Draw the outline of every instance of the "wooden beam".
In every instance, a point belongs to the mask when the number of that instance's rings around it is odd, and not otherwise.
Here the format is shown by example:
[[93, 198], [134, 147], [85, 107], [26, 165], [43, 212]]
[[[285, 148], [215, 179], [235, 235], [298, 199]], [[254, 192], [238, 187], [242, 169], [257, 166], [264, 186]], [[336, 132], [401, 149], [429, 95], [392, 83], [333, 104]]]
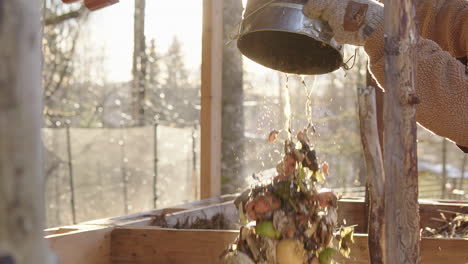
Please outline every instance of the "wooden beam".
[[1, 45], [0, 54], [0, 263], [49, 263], [50, 259], [43, 233], [45, 222], [45, 209], [44, 180], [42, 157], [41, 128], [42, 124], [41, 53], [40, 1], [20, 0], [0, 2], [0, 41]]
[[173, 264], [182, 263], [200, 264], [213, 263], [219, 263], [219, 257], [229, 244], [234, 241], [239, 232], [235, 231], [217, 231], [181, 230], [152, 228], [117, 228], [112, 233], [111, 255], [112, 263], [116, 264], [163, 263], [169, 263]]
[[[195, 264], [216, 263], [220, 263], [220, 255], [227, 247], [238, 236], [238, 231], [181, 230], [152, 228], [117, 228], [112, 231], [111, 246], [111, 255], [112, 263], [119, 264], [143, 264], [166, 263], [178, 264], [187, 263]], [[468, 240], [458, 239], [423, 239], [422, 244], [422, 259], [424, 264], [457, 263], [468, 263], [468, 258], [466, 251], [468, 244]], [[369, 253], [367, 247], [367, 235], [358, 234], [354, 236], [355, 242], [351, 247], [351, 255], [350, 259], [341, 258], [336, 259], [339, 263], [350, 264], [360, 264], [369, 263]]]
[[371, 262], [373, 264], [378, 264], [383, 263], [384, 241], [384, 229], [385, 225], [384, 204], [384, 188], [385, 180], [382, 155], [379, 138], [377, 119], [377, 111], [375, 91], [379, 87], [368, 85], [367, 87], [359, 89], [358, 95], [361, 138], [365, 160], [366, 168], [367, 185], [370, 199], [369, 210], [365, 210], [369, 213], [368, 231], [369, 235], [369, 247]]
[[415, 105], [418, 101], [414, 88], [415, 72], [415, 47], [418, 35], [415, 16], [415, 9], [413, 0], [403, 0], [399, 1], [385, 0], [385, 47], [384, 51], [385, 63], [385, 82], [384, 86], [386, 90], [384, 110], [385, 125], [384, 132], [384, 137], [385, 195], [385, 249], [385, 263], [406, 263], [411, 264], [420, 263], [420, 242], [418, 192], [418, 184], [416, 134]]
[[222, 65], [223, 43], [223, 1], [215, 0], [203, 0], [203, 26], [202, 49], [202, 68], [201, 109], [201, 176], [200, 193], [201, 199], [205, 199], [221, 195], [221, 142], [222, 120]]
[[[237, 235], [237, 231], [208, 231], [160, 229], [149, 226], [152, 222], [151, 216], [168, 213], [168, 218], [179, 218], [184, 214], [198, 216], [209, 215], [212, 205], [194, 210], [177, 213], [180, 208], [168, 208], [134, 215], [125, 220], [120, 218], [116, 220], [111, 219], [91, 222], [84, 224], [47, 230], [47, 238], [53, 251], [59, 258], [61, 264], [90, 263], [106, 264], [111, 263], [111, 259], [119, 263], [183, 263], [187, 260], [187, 256], [193, 256], [188, 263], [217, 263], [217, 257], [232, 240]], [[462, 256], [466, 257], [463, 251], [456, 251], [463, 246], [467, 247], [468, 239], [464, 243], [456, 242], [452, 245], [444, 240], [433, 240], [423, 239], [423, 263], [436, 263], [448, 255], [452, 255], [453, 263], [462, 263]], [[360, 200], [339, 200], [338, 218], [340, 223], [345, 219], [349, 225], [357, 224], [358, 233], [366, 231], [362, 228], [365, 222], [365, 206], [361, 198]], [[453, 212], [468, 213], [468, 204], [445, 204], [433, 202], [435, 203], [421, 203], [421, 226], [437, 227], [441, 223], [430, 220], [434, 217], [440, 217], [439, 210], [444, 210]], [[353, 248], [351, 260], [343, 260], [339, 263], [368, 263], [367, 238], [358, 235], [356, 244]], [[235, 205], [225, 202], [217, 205], [220, 212], [236, 211]], [[127, 230], [140, 230], [138, 231], [125, 231], [121, 234], [117, 231], [118, 236], [110, 235], [116, 225]], [[199, 249], [204, 247], [212, 249], [208, 254], [200, 253]], [[434, 255], [426, 255], [425, 251], [434, 251]], [[431, 260], [435, 257], [434, 262], [425, 262], [426, 258]], [[153, 245], [159, 247], [156, 251], [152, 250]], [[430, 249], [424, 250], [426, 243]], [[451, 252], [450, 246], [454, 246], [453, 252]], [[183, 253], [179, 256], [179, 252]]]

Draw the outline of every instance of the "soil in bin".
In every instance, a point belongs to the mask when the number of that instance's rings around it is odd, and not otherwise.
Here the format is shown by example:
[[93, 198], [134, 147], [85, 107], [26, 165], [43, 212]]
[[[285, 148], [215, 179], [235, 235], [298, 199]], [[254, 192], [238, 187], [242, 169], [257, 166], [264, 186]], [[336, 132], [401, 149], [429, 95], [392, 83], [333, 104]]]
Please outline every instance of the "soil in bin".
[[153, 226], [158, 226], [164, 228], [187, 229], [194, 229], [217, 230], [228, 230], [232, 229], [232, 221], [228, 220], [223, 214], [220, 213], [215, 215], [210, 219], [202, 218], [198, 218], [194, 221], [190, 221], [188, 217], [182, 222], [177, 222], [177, 224], [173, 226], [169, 226], [166, 220], [165, 215], [154, 216], [153, 220], [151, 224]]

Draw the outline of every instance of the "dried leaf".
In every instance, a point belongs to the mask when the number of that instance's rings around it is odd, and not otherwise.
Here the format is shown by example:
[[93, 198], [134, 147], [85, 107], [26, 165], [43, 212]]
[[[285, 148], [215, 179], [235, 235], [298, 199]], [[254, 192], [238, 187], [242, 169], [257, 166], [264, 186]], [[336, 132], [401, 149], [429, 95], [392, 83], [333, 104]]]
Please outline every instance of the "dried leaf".
[[243, 208], [243, 203], [240, 203], [238, 207], [239, 215], [240, 224], [243, 225], [245, 225], [249, 222], [248, 221], [245, 215]]
[[299, 141], [298, 141], [295, 146], [296, 151], [297, 150], [301, 150], [302, 148], [303, 147], [301, 142]]
[[320, 171], [318, 171], [314, 173], [313, 176], [317, 182], [323, 184], [325, 182], [325, 178], [323, 173]]
[[350, 253], [351, 249], [350, 250], [350, 245], [354, 243], [354, 227], [350, 226], [352, 227], [346, 227], [341, 229], [340, 234], [341, 240], [340, 238], [339, 244], [340, 252], [344, 257], [349, 258]]

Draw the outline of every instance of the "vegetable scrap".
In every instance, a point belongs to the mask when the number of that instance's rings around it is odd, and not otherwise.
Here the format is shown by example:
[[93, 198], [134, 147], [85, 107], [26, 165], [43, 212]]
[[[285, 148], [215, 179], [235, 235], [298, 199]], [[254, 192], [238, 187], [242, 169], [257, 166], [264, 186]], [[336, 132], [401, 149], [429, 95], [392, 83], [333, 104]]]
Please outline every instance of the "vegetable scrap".
[[[221, 256], [224, 264], [256, 263], [267, 264], [326, 264], [335, 263], [334, 259], [338, 253], [348, 258], [350, 254], [350, 246], [353, 242], [354, 227], [339, 227], [337, 221], [337, 205], [338, 198], [331, 190], [320, 190], [329, 174], [329, 164], [325, 162], [319, 163], [316, 152], [309, 143], [308, 128], [298, 133], [296, 139], [289, 139], [285, 141], [283, 158], [276, 168], [277, 176], [267, 182], [260, 182], [240, 195], [235, 202], [242, 226], [238, 237]], [[271, 143], [276, 140], [278, 132], [273, 130], [267, 139]]]

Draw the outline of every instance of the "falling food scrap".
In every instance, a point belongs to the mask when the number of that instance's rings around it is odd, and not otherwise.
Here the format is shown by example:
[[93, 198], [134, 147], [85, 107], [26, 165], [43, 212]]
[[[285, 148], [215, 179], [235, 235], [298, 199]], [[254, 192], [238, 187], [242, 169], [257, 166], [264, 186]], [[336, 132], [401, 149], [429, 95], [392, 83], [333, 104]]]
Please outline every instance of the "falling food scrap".
[[326, 178], [327, 177], [329, 176], [329, 166], [328, 162], [323, 162], [322, 165], [322, 171]]
[[276, 140], [278, 136], [279, 132], [280, 131], [274, 130], [272, 131], [271, 131], [268, 137], [268, 142], [270, 143], [274, 143]]
[[[308, 264], [312, 263], [319, 264], [333, 263], [335, 256], [340, 254], [349, 258], [350, 250], [350, 245], [353, 241], [353, 233], [354, 227], [342, 227], [338, 226], [337, 205], [338, 197], [332, 191], [322, 189], [329, 167], [328, 163], [322, 162], [320, 167], [315, 150], [311, 146], [305, 132], [299, 133], [296, 139], [285, 140], [284, 155], [277, 167], [277, 175], [268, 182], [263, 181], [242, 193], [235, 201], [236, 207], [239, 211], [240, 221], [243, 225], [236, 240], [224, 253], [222, 257], [223, 263], [236, 264], [252, 263], [263, 264]], [[268, 142], [275, 142], [278, 131], [272, 131], [269, 136]]]

